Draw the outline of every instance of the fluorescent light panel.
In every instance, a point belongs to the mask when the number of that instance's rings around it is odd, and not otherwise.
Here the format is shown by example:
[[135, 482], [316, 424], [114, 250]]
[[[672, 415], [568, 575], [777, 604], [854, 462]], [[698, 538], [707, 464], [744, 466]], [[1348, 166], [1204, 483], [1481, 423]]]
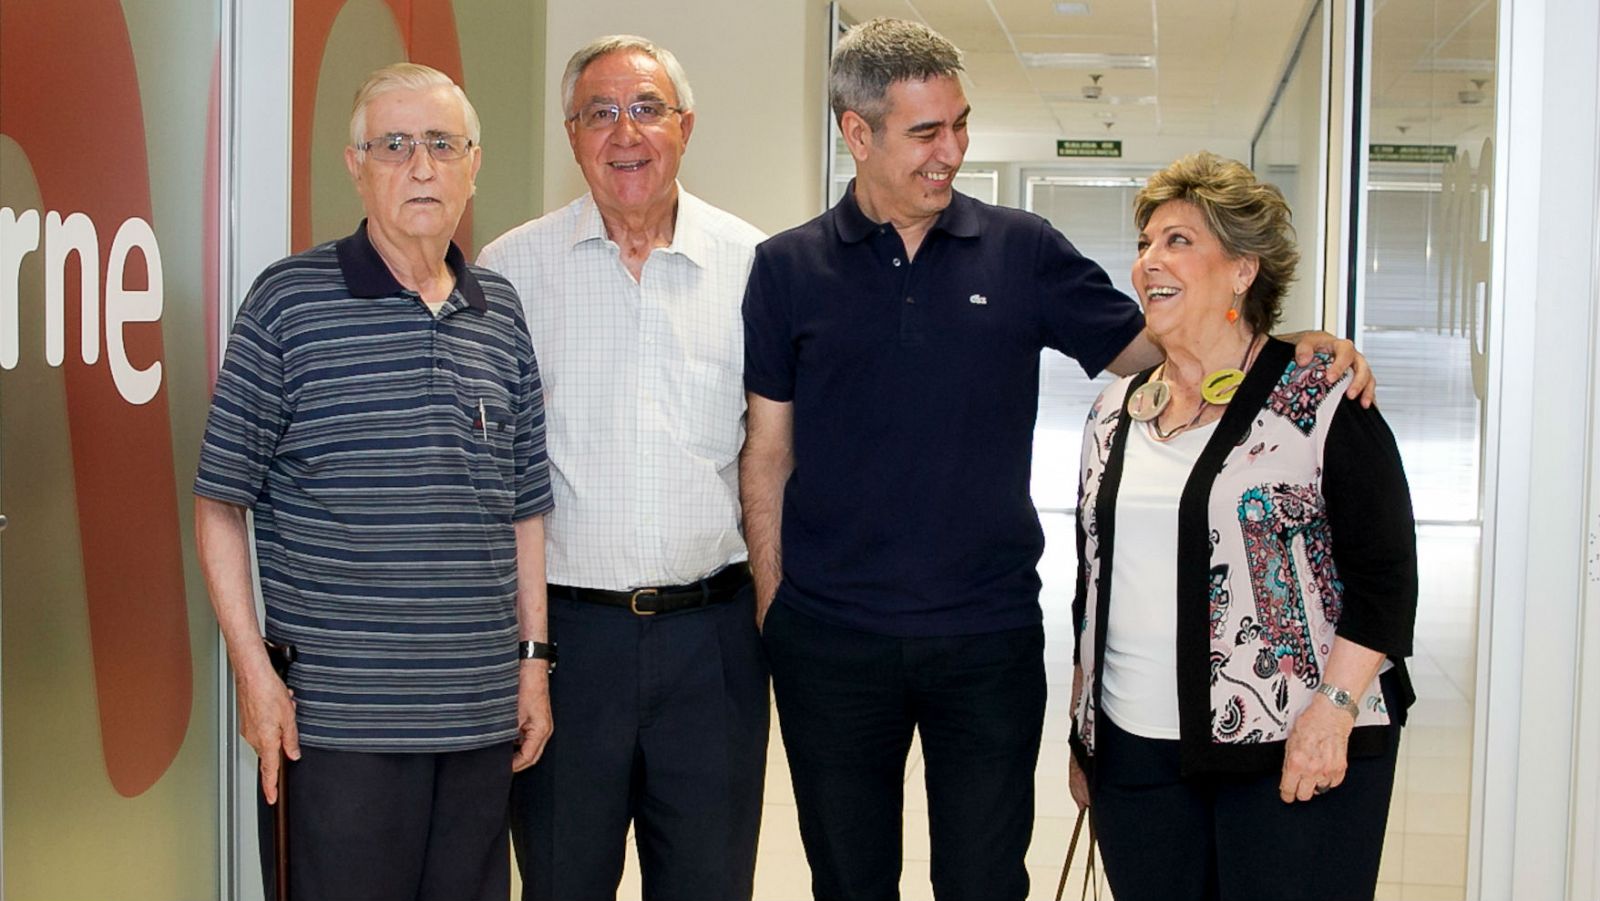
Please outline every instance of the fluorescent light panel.
[[1125, 106], [1151, 106], [1157, 104], [1158, 98], [1152, 95], [1140, 96], [1117, 96], [1107, 95], [1095, 100], [1086, 99], [1080, 93], [1070, 92], [1043, 92], [1040, 96], [1047, 104], [1083, 104]]
[[1411, 66], [1411, 71], [1421, 73], [1431, 72], [1436, 73], [1487, 74], [1494, 73], [1494, 61], [1490, 59], [1425, 57], [1419, 59]]
[[1089, 4], [1085, 2], [1055, 2], [1054, 9], [1057, 14], [1065, 16], [1086, 16], [1090, 14]]
[[1023, 65], [1034, 68], [1103, 69], [1154, 69], [1154, 55], [1134, 54], [1055, 52], [1020, 53]]

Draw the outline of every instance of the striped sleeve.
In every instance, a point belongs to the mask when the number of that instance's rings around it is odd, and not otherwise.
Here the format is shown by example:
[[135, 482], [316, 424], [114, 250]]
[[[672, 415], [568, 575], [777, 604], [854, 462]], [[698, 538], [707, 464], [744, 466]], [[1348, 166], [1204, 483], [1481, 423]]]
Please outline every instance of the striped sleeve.
[[284, 389], [282, 348], [276, 336], [247, 309], [236, 318], [216, 384], [201, 447], [199, 466], [194, 488], [197, 495], [246, 507], [252, 506], [260, 495], [279, 440], [290, 419]]

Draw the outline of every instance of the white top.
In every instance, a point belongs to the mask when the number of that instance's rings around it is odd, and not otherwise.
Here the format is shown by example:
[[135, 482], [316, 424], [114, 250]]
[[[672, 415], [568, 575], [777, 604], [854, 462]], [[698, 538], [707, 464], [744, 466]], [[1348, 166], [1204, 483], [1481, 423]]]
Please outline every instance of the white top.
[[651, 251], [637, 283], [626, 269], [589, 194], [508, 232], [484, 248], [477, 262], [506, 276], [521, 296], [545, 389], [547, 441], [555, 508], [547, 519], [547, 577], [551, 583], [612, 590], [689, 583], [747, 557], [740, 529], [736, 458], [744, 433], [742, 298], [756, 246], [765, 236], [753, 226], [688, 194], [681, 187], [672, 245]]
[[1216, 426], [1216, 421], [1178, 434], [1165, 443], [1154, 440], [1146, 423], [1130, 423], [1116, 503], [1116, 533], [1101, 697], [1103, 710], [1124, 731], [1147, 738], [1176, 740], [1180, 737], [1177, 690], [1176, 623], [1178, 508], [1184, 485]]

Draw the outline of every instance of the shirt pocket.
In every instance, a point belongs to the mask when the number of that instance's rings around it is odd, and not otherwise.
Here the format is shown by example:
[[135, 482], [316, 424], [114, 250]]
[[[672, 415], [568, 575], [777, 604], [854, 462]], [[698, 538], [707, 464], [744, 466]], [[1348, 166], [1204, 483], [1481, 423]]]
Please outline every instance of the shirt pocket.
[[720, 469], [733, 463], [742, 444], [745, 403], [742, 375], [739, 371], [713, 362], [688, 358], [679, 377], [675, 396], [676, 408], [673, 412], [674, 432], [679, 444], [695, 456], [708, 460]]
[[509, 514], [514, 502], [515, 464], [513, 449], [515, 430], [515, 414], [504, 400], [486, 397], [469, 407], [471, 423], [470, 447], [473, 453], [473, 479], [482, 502], [491, 512]]

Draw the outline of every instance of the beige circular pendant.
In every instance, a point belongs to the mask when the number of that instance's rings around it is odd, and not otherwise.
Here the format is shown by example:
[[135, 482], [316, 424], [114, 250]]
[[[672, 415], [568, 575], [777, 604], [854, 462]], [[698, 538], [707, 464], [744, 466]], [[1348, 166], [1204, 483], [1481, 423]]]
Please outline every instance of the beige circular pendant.
[[1240, 369], [1231, 368], [1215, 371], [1207, 375], [1201, 387], [1201, 395], [1205, 402], [1214, 405], [1227, 405], [1246, 376]]
[[1129, 398], [1127, 408], [1130, 416], [1137, 421], [1144, 422], [1153, 420], [1161, 414], [1171, 401], [1171, 387], [1165, 380], [1153, 380], [1147, 382], [1134, 391]]

